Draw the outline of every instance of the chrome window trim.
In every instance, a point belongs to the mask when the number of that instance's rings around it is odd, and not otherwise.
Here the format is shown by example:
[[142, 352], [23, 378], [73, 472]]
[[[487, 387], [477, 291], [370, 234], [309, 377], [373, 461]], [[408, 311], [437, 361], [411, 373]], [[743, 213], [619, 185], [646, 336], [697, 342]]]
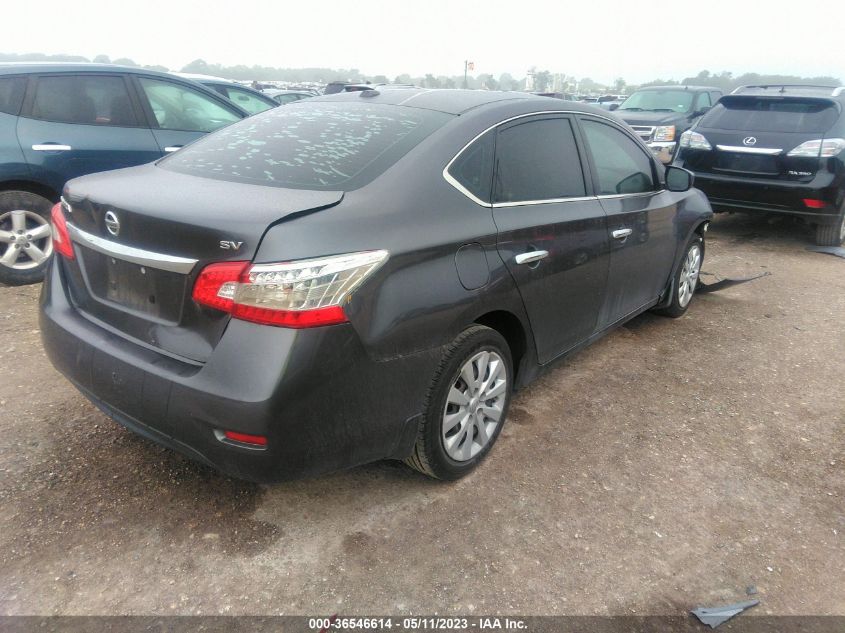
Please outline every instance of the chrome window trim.
[[67, 227], [71, 239], [79, 244], [105, 255], [151, 268], [182, 274], [189, 274], [199, 260], [163, 254], [136, 248], [110, 241], [88, 233], [68, 222]]
[[448, 183], [465, 196], [478, 205], [487, 208], [499, 208], [594, 200], [649, 196], [665, 192], [665, 188], [653, 191], [630, 194], [609, 194], [513, 202], [490, 203], [482, 201], [464, 187], [449, 173], [450, 167], [461, 155], [465, 151], [482, 136], [495, 128], [519, 119], [541, 115], [552, 114], [580, 115], [604, 120], [614, 124], [621, 131], [634, 140], [642, 142], [641, 138], [635, 135], [628, 134], [619, 126], [619, 122], [613, 118], [590, 112], [566, 110], [548, 110], [544, 111], [537, 111], [514, 116], [491, 125], [475, 136], [460, 149], [446, 165], [442, 172], [442, 176]]
[[721, 151], [726, 151], [730, 152], [754, 154], [767, 155], [778, 155], [783, 153], [784, 149], [772, 148], [762, 148], [743, 146], [716, 145], [716, 148]]

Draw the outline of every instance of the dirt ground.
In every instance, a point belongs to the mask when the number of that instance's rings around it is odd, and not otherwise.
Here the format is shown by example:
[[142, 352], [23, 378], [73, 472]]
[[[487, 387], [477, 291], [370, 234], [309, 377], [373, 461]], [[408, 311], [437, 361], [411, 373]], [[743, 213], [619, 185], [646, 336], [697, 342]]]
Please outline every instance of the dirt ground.
[[770, 271], [772, 276], [696, 299], [686, 317], [675, 321], [646, 314], [567, 360], [514, 399], [511, 417], [487, 463], [460, 483], [432, 482], [396, 463], [380, 463], [321, 478], [267, 487], [233, 481], [131, 434], [96, 411], [50, 365], [42, 352], [37, 323], [37, 287], [0, 289], [0, 613], [5, 614], [540, 614], [681, 614], [695, 606], [743, 600], [756, 589], [757, 614], [845, 614], [845, 259], [805, 251], [811, 231], [786, 219], [773, 223], [741, 216], [721, 216], [711, 228], [704, 271], [728, 277]]

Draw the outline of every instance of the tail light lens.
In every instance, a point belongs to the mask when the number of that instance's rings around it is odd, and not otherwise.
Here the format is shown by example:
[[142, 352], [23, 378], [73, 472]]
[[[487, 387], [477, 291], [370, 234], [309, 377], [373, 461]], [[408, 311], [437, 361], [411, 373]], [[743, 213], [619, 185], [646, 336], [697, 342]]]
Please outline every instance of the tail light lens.
[[53, 249], [58, 253], [64, 257], [71, 260], [75, 257], [68, 230], [65, 215], [64, 217], [63, 207], [66, 203], [62, 201], [53, 206], [51, 212]]
[[789, 152], [786, 156], [795, 157], [828, 158], [836, 156], [845, 149], [845, 139], [839, 138], [832, 138], [807, 141], [798, 146]]
[[826, 207], [826, 202], [822, 200], [814, 199], [804, 199], [803, 202], [807, 208], [816, 209], [821, 209]]
[[234, 318], [280, 327], [303, 328], [341, 323], [348, 321], [342, 307], [352, 292], [388, 259], [387, 251], [379, 250], [273, 264], [251, 264], [247, 262], [226, 262], [211, 264], [202, 270], [194, 286], [193, 297], [200, 304], [231, 313]]
[[688, 130], [682, 134], [680, 138], [680, 147], [701, 150], [712, 150], [712, 146], [702, 134], [690, 130]]

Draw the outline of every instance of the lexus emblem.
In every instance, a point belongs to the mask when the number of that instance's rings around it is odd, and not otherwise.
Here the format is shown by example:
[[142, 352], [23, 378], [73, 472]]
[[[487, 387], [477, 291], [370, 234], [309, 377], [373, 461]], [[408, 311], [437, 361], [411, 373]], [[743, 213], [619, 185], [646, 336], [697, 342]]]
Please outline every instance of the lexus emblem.
[[113, 236], [118, 236], [120, 229], [120, 223], [116, 215], [113, 211], [108, 211], [104, 217], [104, 221], [107, 231]]
[[756, 137], [750, 136], [743, 139], [743, 144], [746, 146], [752, 146], [756, 145], [757, 141]]

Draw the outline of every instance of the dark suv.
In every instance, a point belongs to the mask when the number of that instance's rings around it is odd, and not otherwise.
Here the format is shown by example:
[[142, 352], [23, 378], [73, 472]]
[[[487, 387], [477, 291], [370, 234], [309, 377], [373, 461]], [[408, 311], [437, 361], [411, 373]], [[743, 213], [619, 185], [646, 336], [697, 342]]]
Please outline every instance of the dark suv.
[[715, 104], [722, 95], [721, 90], [711, 87], [689, 86], [679, 86], [654, 86], [637, 90], [621, 104], [614, 112], [634, 129], [657, 157], [665, 164], [670, 163], [676, 153], [678, 138], [687, 130], [706, 112]]
[[845, 89], [837, 87], [791, 86], [743, 86], [724, 98], [691, 130], [683, 135], [676, 164], [695, 172], [697, 186], [707, 194], [715, 211], [735, 211], [791, 214], [801, 217], [816, 227], [816, 241], [821, 246], [837, 246], [845, 240], [845, 170], [843, 163], [845, 145]]
[[190, 81], [167, 74], [139, 69], [97, 64], [0, 64], [0, 282], [11, 284], [33, 283], [40, 280], [52, 250], [49, 223], [50, 210], [67, 180], [89, 173], [137, 165], [155, 160], [209, 132], [246, 117], [250, 114], [214, 91]]

